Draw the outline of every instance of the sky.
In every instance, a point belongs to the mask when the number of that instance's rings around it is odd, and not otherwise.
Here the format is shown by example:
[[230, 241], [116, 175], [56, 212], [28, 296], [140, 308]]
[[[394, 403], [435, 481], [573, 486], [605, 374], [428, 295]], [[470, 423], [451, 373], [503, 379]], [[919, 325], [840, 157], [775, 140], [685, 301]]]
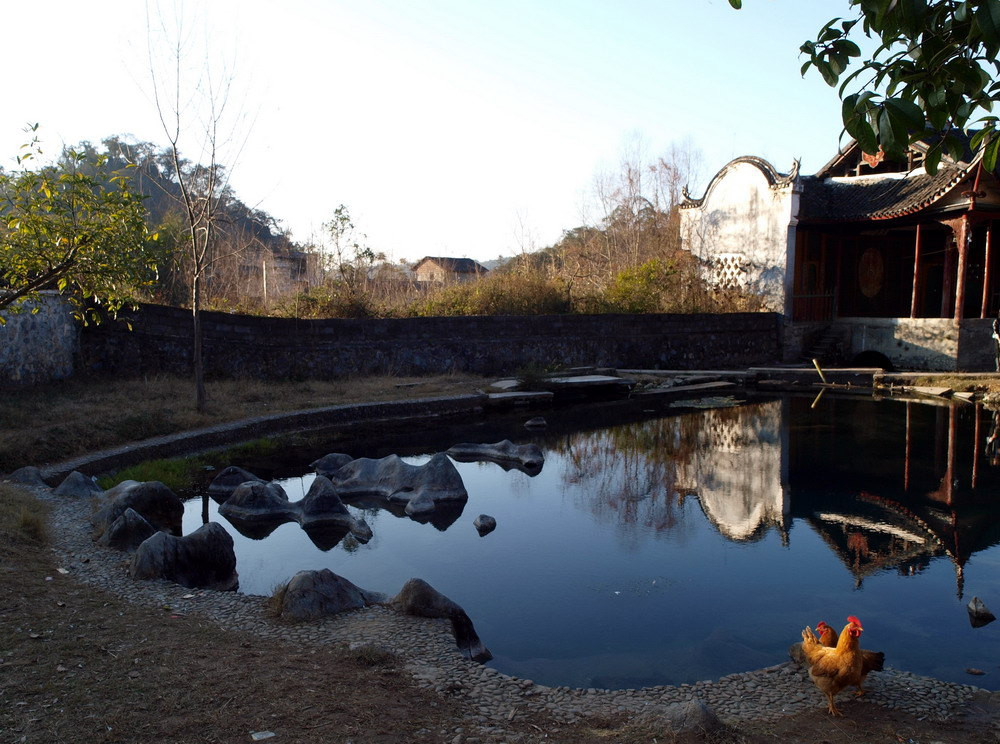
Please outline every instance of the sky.
[[220, 122], [220, 161], [229, 167], [232, 188], [245, 203], [268, 212], [299, 242], [318, 240], [337, 206], [344, 203], [371, 248], [394, 260], [417, 260], [425, 255], [462, 256], [485, 260], [552, 245], [565, 230], [597, 219], [592, 191], [597, 174], [616, 171], [624, 154], [638, 150], [649, 163], [673, 145], [700, 152], [702, 168], [691, 189], [698, 196], [711, 177], [732, 158], [750, 154], [764, 157], [784, 173], [800, 157], [803, 173], [815, 172], [836, 153], [841, 133], [839, 98], [814, 71], [800, 77], [798, 48], [830, 19], [847, 13], [847, 0], [746, 0], [738, 13], [724, 0], [211, 0], [180, 2], [129, 0], [50, 0], [3, 7], [5, 94], [0, 113], [0, 165], [12, 167], [27, 124], [37, 123], [47, 155], [82, 141], [123, 134], [164, 146], [168, 143], [153, 94], [153, 71], [163, 93], [175, 89], [171, 53], [181, 48], [181, 153], [197, 161], [204, 141], [207, 79], [230, 82]]

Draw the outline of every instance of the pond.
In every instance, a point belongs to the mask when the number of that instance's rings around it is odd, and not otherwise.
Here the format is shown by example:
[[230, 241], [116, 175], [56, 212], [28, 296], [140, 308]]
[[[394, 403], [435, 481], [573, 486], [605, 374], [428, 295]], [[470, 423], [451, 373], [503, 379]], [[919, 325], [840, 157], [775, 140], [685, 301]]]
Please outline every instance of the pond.
[[[865, 628], [863, 647], [886, 652], [886, 666], [1000, 690], [1000, 622], [973, 629], [965, 606], [974, 595], [1000, 612], [1000, 461], [990, 448], [996, 432], [993, 414], [973, 405], [955, 407], [828, 396], [821, 399], [790, 397], [690, 413], [616, 416], [611, 406], [576, 415], [588, 423], [559, 426], [560, 411], [548, 412], [552, 428], [534, 435], [510, 420], [491, 429], [444, 433], [437, 442], [425, 431], [410, 434], [410, 449], [334, 441], [326, 451], [345, 451], [355, 457], [380, 457], [394, 450], [416, 465], [459, 441], [493, 442], [505, 437], [542, 446], [546, 460], [536, 476], [490, 463], [456, 463], [470, 496], [467, 505], [424, 524], [377, 508], [348, 507], [365, 518], [375, 535], [367, 545], [348, 536], [333, 544], [288, 522], [261, 540], [244, 537], [208, 503], [208, 517], [225, 525], [235, 540], [241, 591], [266, 595], [300, 569], [328, 568], [366, 589], [394, 595], [410, 577], [420, 577], [465, 608], [494, 657], [490, 666], [547, 685], [618, 688], [691, 682], [780, 663], [804, 626], [823, 620], [840, 629], [849, 614], [860, 616]], [[299, 474], [278, 479], [293, 500], [300, 498], [314, 477], [307, 465], [323, 447], [291, 456]], [[288, 465], [238, 463], [263, 477], [287, 476]], [[184, 533], [203, 522], [203, 499], [188, 501]], [[481, 512], [496, 517], [497, 531], [480, 538], [472, 523]]]

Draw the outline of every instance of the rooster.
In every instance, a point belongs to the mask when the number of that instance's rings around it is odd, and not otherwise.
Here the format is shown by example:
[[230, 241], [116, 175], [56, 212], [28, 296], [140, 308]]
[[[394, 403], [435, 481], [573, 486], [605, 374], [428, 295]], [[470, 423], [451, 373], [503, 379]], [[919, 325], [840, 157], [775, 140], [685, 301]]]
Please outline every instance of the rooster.
[[[861, 686], [870, 671], [883, 671], [885, 653], [861, 649], [862, 659], [862, 671], [856, 695], [861, 696], [868, 692]], [[838, 638], [833, 628], [823, 621], [819, 621], [815, 629], [819, 636], [819, 642], [825, 647], [833, 647], [837, 645]]]
[[828, 710], [831, 715], [844, 715], [835, 707], [834, 696], [848, 686], [861, 686], [863, 675], [863, 662], [859, 639], [864, 627], [855, 616], [850, 616], [834, 647], [823, 646], [809, 626], [802, 631], [802, 650], [809, 668], [809, 677], [828, 698]]

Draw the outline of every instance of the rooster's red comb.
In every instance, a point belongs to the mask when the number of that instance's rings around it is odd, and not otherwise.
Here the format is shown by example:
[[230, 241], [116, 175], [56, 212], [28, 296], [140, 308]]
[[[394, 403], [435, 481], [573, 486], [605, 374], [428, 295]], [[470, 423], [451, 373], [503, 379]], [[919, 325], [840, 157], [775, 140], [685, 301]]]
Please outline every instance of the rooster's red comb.
[[861, 622], [857, 617], [852, 615], [853, 616], [848, 616], [847, 621], [856, 625], [859, 627], [863, 627]]

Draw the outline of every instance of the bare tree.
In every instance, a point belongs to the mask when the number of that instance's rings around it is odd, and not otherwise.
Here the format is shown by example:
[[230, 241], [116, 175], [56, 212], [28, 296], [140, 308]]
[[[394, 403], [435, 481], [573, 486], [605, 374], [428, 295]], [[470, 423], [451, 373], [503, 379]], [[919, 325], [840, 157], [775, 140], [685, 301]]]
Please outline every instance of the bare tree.
[[[213, 265], [228, 256], [219, 250], [219, 236], [224, 203], [230, 195], [229, 174], [246, 138], [235, 138], [236, 127], [229, 128], [231, 122], [241, 120], [242, 116], [231, 116], [229, 110], [234, 78], [225, 66], [217, 74], [211, 63], [207, 42], [204, 54], [197, 56], [198, 65], [190, 66], [188, 48], [191, 41], [180, 9], [175, 4], [171, 18], [167, 19], [157, 5], [154, 19], [147, 4], [147, 43], [152, 94], [164, 133], [167, 139], [186, 229], [190, 294], [193, 325], [193, 365], [197, 409], [203, 412], [206, 402], [201, 316], [205, 279]], [[195, 143], [189, 152], [196, 152], [197, 158], [189, 163], [182, 154], [182, 137], [186, 149], [188, 141]], [[223, 148], [232, 155], [228, 169], [220, 162]]]

